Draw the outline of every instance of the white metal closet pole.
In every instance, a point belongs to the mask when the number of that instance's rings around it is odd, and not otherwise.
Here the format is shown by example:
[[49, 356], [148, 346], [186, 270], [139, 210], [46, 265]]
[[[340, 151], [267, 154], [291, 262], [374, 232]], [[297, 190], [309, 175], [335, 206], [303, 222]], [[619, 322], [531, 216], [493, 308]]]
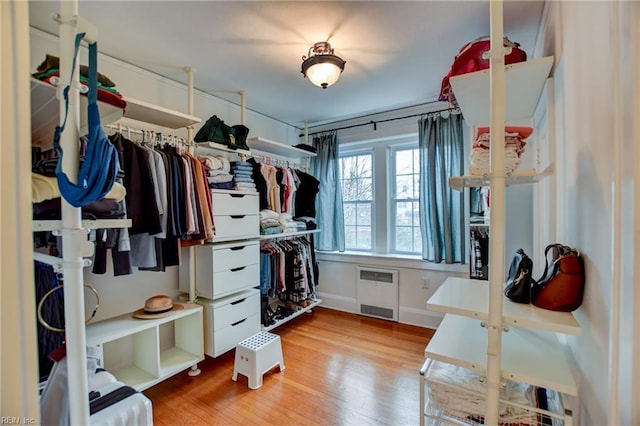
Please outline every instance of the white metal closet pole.
[[489, 302], [488, 321], [486, 325], [488, 335], [487, 346], [487, 402], [486, 425], [497, 425], [499, 421], [499, 404], [501, 373], [502, 315], [504, 276], [505, 210], [505, 155], [504, 142], [505, 106], [505, 80], [503, 34], [503, 8], [502, 1], [490, 1], [490, 10], [491, 42], [490, 57], [490, 182], [491, 204], [490, 227], [491, 233], [489, 263]]
[[[70, 412], [70, 425], [89, 425], [88, 383], [85, 328], [83, 282], [83, 263], [82, 250], [87, 241], [86, 232], [82, 229], [81, 210], [72, 206], [63, 200], [61, 212], [62, 218], [62, 233], [64, 290], [66, 358], [68, 369], [68, 392]], [[75, 36], [79, 29], [86, 33], [85, 40], [95, 43], [97, 31], [85, 21], [78, 19], [78, 1], [61, 1], [60, 30], [60, 76], [62, 82], [70, 81], [72, 71], [74, 76], [69, 93], [69, 108], [65, 129], [61, 136], [61, 145], [64, 152], [62, 167], [71, 180], [77, 175], [79, 165], [78, 150], [80, 104], [79, 93], [79, 61], [74, 62], [76, 69], [72, 70], [74, 57]], [[64, 99], [60, 95], [60, 121], [64, 121], [65, 107]], [[59, 90], [63, 88], [65, 84], [60, 84]]]
[[[188, 264], [189, 296], [189, 302], [194, 302], [196, 297], [195, 290], [195, 272], [196, 268], [195, 261], [195, 249], [192, 247], [188, 247], [188, 259], [187, 257]], [[187, 74], [187, 113], [192, 116], [193, 113], [193, 69], [189, 67], [184, 67], [184, 70]], [[189, 144], [189, 150], [193, 155], [193, 148], [191, 144], [193, 140], [193, 125], [189, 125], [187, 128], [187, 141]]]

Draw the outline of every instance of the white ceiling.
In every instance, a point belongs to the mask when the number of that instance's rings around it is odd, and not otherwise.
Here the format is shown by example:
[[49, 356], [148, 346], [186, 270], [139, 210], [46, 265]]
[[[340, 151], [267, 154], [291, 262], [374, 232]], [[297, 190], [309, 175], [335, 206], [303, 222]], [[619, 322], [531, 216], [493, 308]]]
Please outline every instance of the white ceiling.
[[[186, 84], [185, 65], [195, 68], [195, 88], [238, 104], [238, 91], [246, 92], [246, 108], [299, 127], [306, 121], [311, 125], [437, 100], [441, 81], [461, 46], [476, 37], [489, 34], [489, 1], [294, 1], [79, 1], [79, 14], [97, 26], [99, 31], [99, 50], [108, 55]], [[330, 41], [337, 55], [347, 61], [343, 75], [335, 85], [325, 90], [312, 85], [299, 73], [302, 59], [314, 42]], [[529, 55], [533, 51], [544, 1], [508, 1], [504, 3], [504, 32], [511, 40], [518, 42]], [[31, 26], [53, 34], [58, 34], [57, 24], [50, 17], [60, 9], [57, 1], [30, 1]]]

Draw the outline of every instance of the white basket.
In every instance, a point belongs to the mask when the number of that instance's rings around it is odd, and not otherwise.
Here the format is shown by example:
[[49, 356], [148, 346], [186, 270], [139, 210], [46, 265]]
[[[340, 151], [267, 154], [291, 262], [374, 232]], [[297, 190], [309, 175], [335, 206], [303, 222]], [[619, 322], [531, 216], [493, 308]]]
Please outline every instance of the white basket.
[[[436, 361], [431, 361], [424, 374], [426, 393], [425, 415], [430, 419], [425, 424], [432, 425], [483, 425], [486, 408], [486, 387], [483, 376], [471, 370]], [[556, 391], [547, 390], [547, 400], [548, 410], [539, 409], [535, 405], [535, 386], [510, 381], [505, 381], [500, 392], [499, 419], [500, 425], [506, 426], [519, 425], [517, 426], [538, 425], [565, 426], [566, 417], [560, 396]]]

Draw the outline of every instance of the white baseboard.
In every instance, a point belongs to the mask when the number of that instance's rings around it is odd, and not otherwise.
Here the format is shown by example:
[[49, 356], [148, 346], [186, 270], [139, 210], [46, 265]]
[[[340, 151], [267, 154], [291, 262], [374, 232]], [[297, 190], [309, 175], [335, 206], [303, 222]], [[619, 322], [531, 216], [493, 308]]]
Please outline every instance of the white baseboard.
[[357, 313], [357, 306], [356, 299], [354, 298], [325, 293], [317, 292], [317, 297], [323, 300], [321, 306], [341, 311], [352, 313]]
[[399, 322], [405, 324], [413, 325], [433, 329], [437, 329], [444, 315], [442, 314], [420, 309], [407, 307], [399, 307]]

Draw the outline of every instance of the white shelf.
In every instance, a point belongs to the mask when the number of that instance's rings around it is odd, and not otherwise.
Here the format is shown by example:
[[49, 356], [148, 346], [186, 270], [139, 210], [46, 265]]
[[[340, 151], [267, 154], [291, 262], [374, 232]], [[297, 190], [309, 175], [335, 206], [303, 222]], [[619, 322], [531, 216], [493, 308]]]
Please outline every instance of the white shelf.
[[[505, 66], [505, 122], [534, 117], [533, 116], [545, 83], [553, 63], [553, 56], [530, 60]], [[454, 93], [467, 124], [474, 126], [490, 125], [490, 87], [489, 78], [490, 69], [480, 71], [451, 77], [450, 82]]]
[[[502, 334], [502, 374], [503, 378], [547, 388], [575, 396], [578, 390], [562, 346], [553, 334], [514, 327]], [[486, 371], [487, 359], [486, 351], [487, 343], [487, 331], [481, 328], [480, 321], [455, 315], [446, 315], [425, 349], [425, 355], [429, 358], [456, 365], [483, 373]]]
[[313, 230], [309, 230], [293, 232], [288, 232], [276, 234], [262, 235], [260, 235], [260, 240], [269, 240], [273, 239], [290, 237], [303, 235], [310, 234], [319, 233], [321, 229], [315, 229]]
[[[550, 167], [541, 172], [537, 172], [534, 170], [515, 171], [505, 177], [505, 185], [507, 186], [511, 185], [535, 183], [552, 174], [552, 168]], [[449, 186], [453, 189], [461, 191], [466, 187], [481, 187], [490, 185], [490, 178], [488, 174], [486, 175], [473, 175], [455, 176], [449, 178]]]
[[170, 315], [162, 318], [154, 319], [138, 319], [133, 317], [131, 313], [124, 314], [107, 320], [88, 324], [86, 328], [86, 341], [88, 345], [97, 345], [107, 341], [111, 341], [120, 338], [166, 323], [175, 321], [177, 319], [192, 315], [197, 312], [202, 310], [201, 306], [195, 304], [183, 303], [185, 309], [177, 311]]
[[251, 156], [251, 150], [233, 149], [229, 148], [225, 145], [217, 143], [211, 142], [198, 142], [195, 146], [195, 151], [196, 155], [201, 154], [208, 154], [212, 151], [232, 153], [234, 154]]
[[322, 303], [322, 299], [315, 299], [310, 305], [299, 310], [289, 316], [275, 322], [275, 324], [265, 327], [264, 325], [262, 328], [263, 331], [269, 331], [297, 317], [311, 310]]
[[186, 303], [184, 308], [166, 317], [155, 319], [136, 319], [129, 313], [110, 319], [87, 325], [86, 330], [86, 345], [102, 347], [101, 366], [114, 374], [117, 379], [141, 391], [179, 372], [197, 364], [204, 359], [202, 306]]
[[173, 129], [187, 127], [201, 122], [200, 118], [152, 104], [128, 97], [122, 97], [127, 104], [124, 113], [124, 117]]
[[[54, 133], [56, 127], [59, 123], [60, 117], [60, 105], [59, 100], [56, 96], [57, 87], [45, 82], [32, 78], [31, 81], [31, 121], [32, 145], [48, 149], [52, 146]], [[108, 124], [119, 120], [123, 115], [123, 110], [110, 104], [98, 101], [101, 124]], [[81, 94], [80, 99], [80, 135], [87, 134], [88, 130], [87, 125], [87, 97]]]
[[[96, 229], [119, 228], [131, 228], [131, 219], [98, 219], [96, 220], [83, 220], [81, 226], [85, 229]], [[62, 229], [62, 220], [34, 220], [32, 223], [34, 232], [43, 231], [51, 231], [59, 229]]]
[[247, 143], [251, 149], [284, 157], [299, 159], [299, 158], [316, 157], [315, 153], [284, 144], [259, 137], [251, 137], [253, 138], [248, 138]]
[[[438, 312], [455, 314], [482, 320], [488, 320], [489, 281], [449, 277], [427, 302], [427, 309]], [[581, 335], [581, 329], [579, 324], [572, 313], [551, 311], [536, 307], [532, 304], [523, 304], [515, 303], [503, 296], [503, 320], [506, 324], [574, 335]], [[475, 330], [476, 333], [485, 334], [480, 330]], [[484, 353], [484, 347], [477, 349]]]

